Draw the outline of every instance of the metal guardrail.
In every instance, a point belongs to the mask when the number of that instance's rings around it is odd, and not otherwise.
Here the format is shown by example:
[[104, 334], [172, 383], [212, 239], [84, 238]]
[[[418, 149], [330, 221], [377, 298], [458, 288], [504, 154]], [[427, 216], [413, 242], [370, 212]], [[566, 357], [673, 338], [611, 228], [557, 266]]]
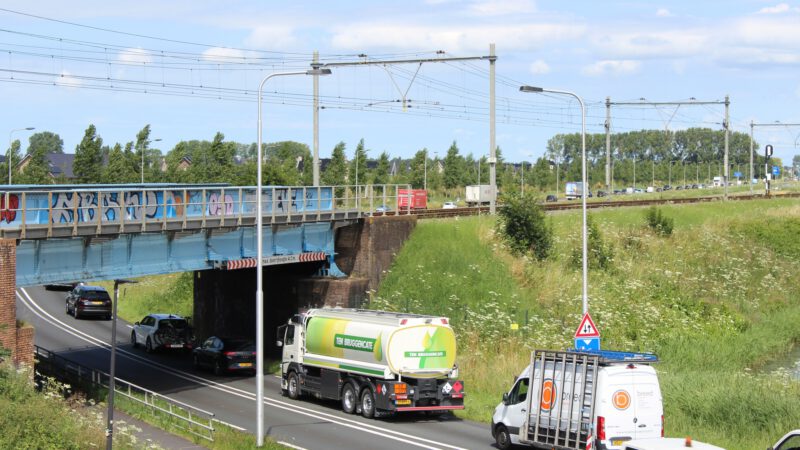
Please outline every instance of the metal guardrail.
[[[0, 186], [0, 236], [21, 239], [35, 239], [112, 234], [194, 230], [205, 228], [251, 226], [256, 223], [256, 187], [214, 186], [136, 185], [107, 185], [97, 186], [77, 185], [71, 188], [56, 186], [52, 190], [45, 186]], [[410, 213], [410, 194], [409, 185], [358, 185], [354, 186], [266, 186], [262, 188], [262, 209], [265, 218], [264, 223], [270, 225], [350, 219], [388, 210]]]
[[[119, 378], [115, 378], [115, 393], [150, 408], [153, 415], [162, 414], [170, 418], [171, 425], [209, 441], [213, 441], [215, 414], [157, 393]], [[36, 368], [41, 373], [47, 374], [72, 383], [94, 387], [108, 388], [109, 374], [99, 370], [87, 367], [63, 357], [42, 347], [35, 345]]]

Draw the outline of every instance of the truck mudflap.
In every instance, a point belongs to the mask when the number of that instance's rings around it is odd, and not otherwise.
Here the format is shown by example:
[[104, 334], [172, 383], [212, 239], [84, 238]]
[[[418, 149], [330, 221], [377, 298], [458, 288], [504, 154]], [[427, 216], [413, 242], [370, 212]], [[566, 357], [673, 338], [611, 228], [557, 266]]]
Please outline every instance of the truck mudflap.
[[404, 382], [390, 381], [380, 381], [375, 383], [374, 389], [376, 400], [376, 408], [383, 410], [393, 412], [426, 411], [444, 411], [464, 409], [464, 399], [465, 391], [463, 381], [442, 379], [426, 379], [422, 380], [415, 380], [418, 384], [408, 384]]

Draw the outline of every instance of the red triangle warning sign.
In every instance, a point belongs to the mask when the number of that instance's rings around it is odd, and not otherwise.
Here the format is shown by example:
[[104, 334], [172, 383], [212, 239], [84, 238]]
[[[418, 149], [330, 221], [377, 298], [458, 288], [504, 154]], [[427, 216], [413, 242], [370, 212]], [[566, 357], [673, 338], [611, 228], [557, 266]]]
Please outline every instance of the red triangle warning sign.
[[574, 337], [579, 338], [600, 337], [600, 334], [588, 312], [583, 317], [583, 318], [580, 324], [575, 333]]

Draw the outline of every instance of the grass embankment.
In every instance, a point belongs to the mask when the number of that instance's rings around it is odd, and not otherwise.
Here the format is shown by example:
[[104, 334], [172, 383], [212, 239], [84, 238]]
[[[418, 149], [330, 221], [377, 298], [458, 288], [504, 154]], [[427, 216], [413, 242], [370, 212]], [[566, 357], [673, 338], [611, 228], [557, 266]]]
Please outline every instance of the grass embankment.
[[[192, 272], [172, 274], [146, 277], [134, 279], [138, 283], [120, 285], [118, 312], [119, 317], [131, 323], [138, 321], [150, 313], [162, 313], [177, 314], [189, 318], [193, 313], [193, 283]], [[95, 283], [104, 287], [113, 298], [113, 281], [102, 281]]]
[[[47, 449], [82, 450], [92, 448], [104, 448], [106, 443], [104, 413], [90, 406], [91, 402], [81, 397], [72, 397], [70, 387], [56, 382], [52, 379], [44, 378], [38, 391], [27, 372], [19, 372], [4, 362], [0, 367], [0, 449]], [[132, 428], [119, 421], [114, 438], [114, 448], [125, 449], [158, 448], [148, 446], [148, 442], [138, 442], [131, 434]]]
[[[664, 214], [675, 219], [675, 234], [662, 238], [644, 228], [644, 208], [606, 210], [592, 213], [605, 241], [615, 252], [611, 270], [590, 272], [589, 288], [590, 310], [603, 335], [603, 348], [657, 352], [663, 362], [657, 366], [662, 384], [668, 436], [690, 436], [733, 449], [763, 448], [800, 422], [800, 383], [791, 380], [785, 372], [759, 373], [765, 364], [786, 354], [800, 338], [800, 202], [785, 200], [716, 203], [663, 207]], [[555, 232], [555, 253], [545, 263], [510, 257], [492, 231], [492, 217], [420, 222], [371, 302], [374, 308], [449, 315], [459, 336], [461, 374], [469, 392], [465, 417], [486, 422], [510, 382], [528, 362], [530, 348], [569, 348], [581, 314], [581, 273], [571, 265], [571, 255], [580, 245], [579, 211], [550, 216]]]

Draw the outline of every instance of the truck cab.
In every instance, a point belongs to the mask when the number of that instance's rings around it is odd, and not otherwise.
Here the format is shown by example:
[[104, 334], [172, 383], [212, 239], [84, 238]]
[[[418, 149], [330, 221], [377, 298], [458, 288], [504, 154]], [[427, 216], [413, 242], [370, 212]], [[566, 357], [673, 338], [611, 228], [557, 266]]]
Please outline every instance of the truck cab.
[[663, 436], [663, 410], [661, 393], [656, 373], [650, 363], [657, 361], [655, 355], [614, 352], [589, 352], [533, 350], [531, 363], [516, 380], [495, 410], [492, 420], [492, 433], [499, 449], [507, 449], [516, 444], [524, 444], [537, 448], [583, 450], [589, 445], [598, 449], [621, 449], [625, 443], [634, 439], [657, 438]]

